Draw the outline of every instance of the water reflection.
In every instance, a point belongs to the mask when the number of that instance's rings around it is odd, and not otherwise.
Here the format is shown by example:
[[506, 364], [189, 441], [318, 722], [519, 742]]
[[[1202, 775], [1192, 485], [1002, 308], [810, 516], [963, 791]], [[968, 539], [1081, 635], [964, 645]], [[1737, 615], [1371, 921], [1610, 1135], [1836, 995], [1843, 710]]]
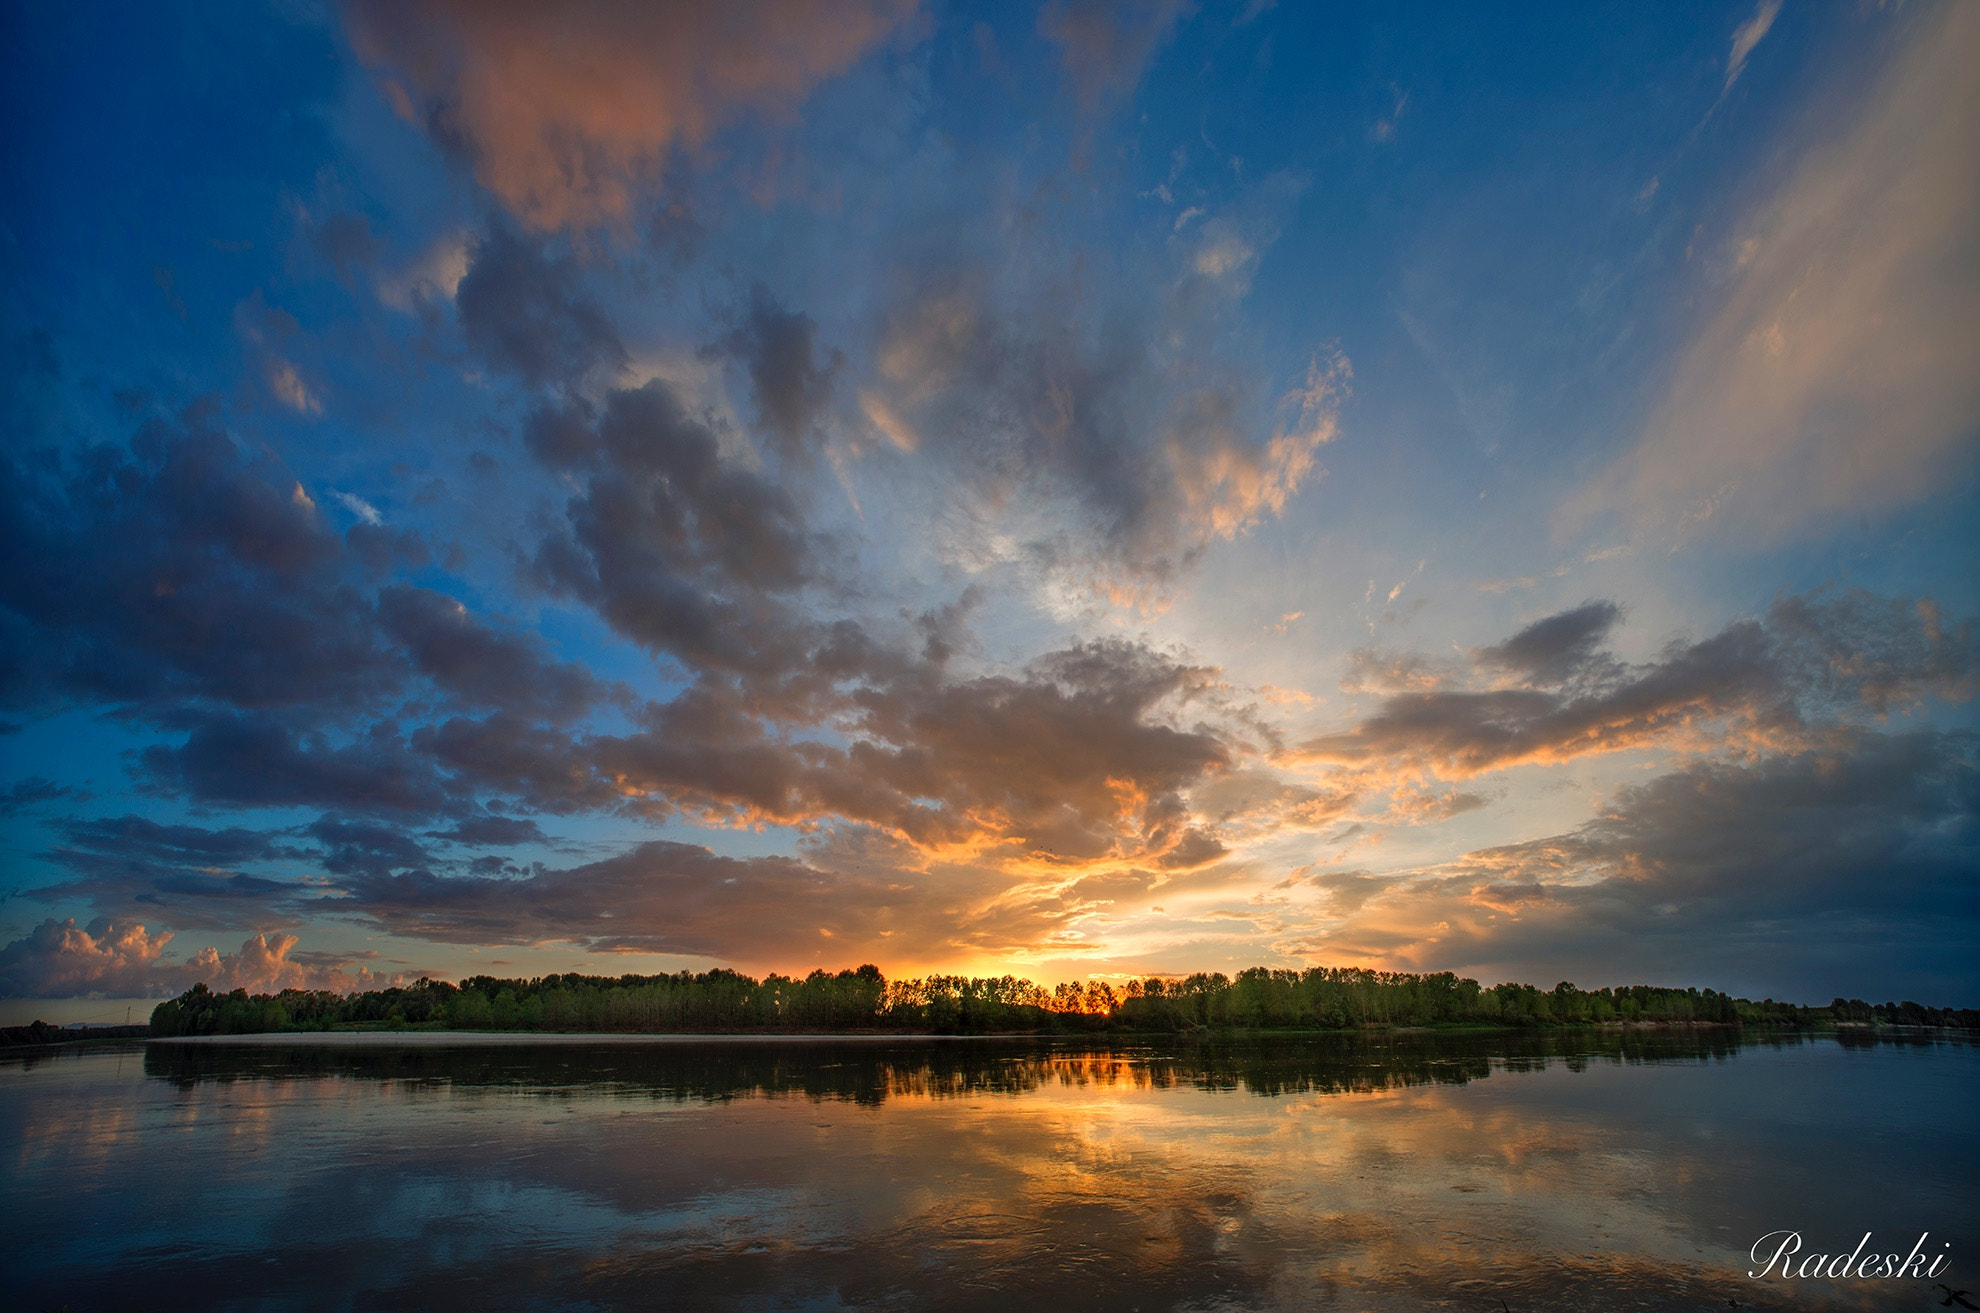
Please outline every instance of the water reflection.
[[[305, 1045], [152, 1044], [143, 1060], [147, 1075], [175, 1082], [342, 1077], [554, 1092], [574, 1087], [685, 1100], [790, 1095], [878, 1104], [889, 1097], [938, 1098], [1027, 1093], [1048, 1085], [1242, 1091], [1265, 1096], [1365, 1093], [1430, 1084], [1462, 1085], [1493, 1073], [1539, 1071], [1555, 1061], [1575, 1072], [1592, 1064], [1684, 1062], [1727, 1058], [1742, 1046], [1737, 1035], [1720, 1029], [1688, 1032], [1614, 1032], [1581, 1034], [1415, 1033], [1399, 1035], [1330, 1035], [1056, 1044], [1028, 1039], [835, 1043], [803, 1040], [731, 1043], [457, 1046], [335, 1048]], [[1787, 1035], [1746, 1042], [1780, 1048], [1833, 1039]]]
[[1972, 1263], [1980, 1237], [1969, 1185], [1980, 1172], [1980, 1137], [1968, 1123], [1980, 1053], [1966, 1045], [1845, 1044], [1829, 1037], [1740, 1042], [1720, 1031], [1685, 1034], [1449, 1035], [1055, 1046], [1021, 1041], [466, 1048], [152, 1045], [143, 1052], [0, 1065], [0, 1205], [14, 1222], [3, 1275], [26, 1307], [993, 1309], [1501, 1309], [1909, 1307], [1926, 1297], [1926, 1284], [1767, 1289], [1744, 1278], [1746, 1248], [1765, 1231], [1795, 1225], [1814, 1238], [1931, 1231]]

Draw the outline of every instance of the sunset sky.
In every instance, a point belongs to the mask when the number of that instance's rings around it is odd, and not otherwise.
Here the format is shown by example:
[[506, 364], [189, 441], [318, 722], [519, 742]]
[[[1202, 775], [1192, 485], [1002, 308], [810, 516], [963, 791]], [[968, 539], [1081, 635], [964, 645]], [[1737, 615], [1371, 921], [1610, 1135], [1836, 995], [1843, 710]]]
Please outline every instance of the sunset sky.
[[1319, 964], [1458, 971], [1485, 981], [1693, 984], [1822, 1004], [1835, 994], [1980, 1005], [1975, 616], [1980, 549], [1980, 4], [1321, 6], [1267, 0], [974, 6], [906, 0], [312, 5], [6, 7], [0, 160], [0, 997], [160, 998], [190, 985], [355, 988], [420, 976], [855, 966], [1067, 979]]

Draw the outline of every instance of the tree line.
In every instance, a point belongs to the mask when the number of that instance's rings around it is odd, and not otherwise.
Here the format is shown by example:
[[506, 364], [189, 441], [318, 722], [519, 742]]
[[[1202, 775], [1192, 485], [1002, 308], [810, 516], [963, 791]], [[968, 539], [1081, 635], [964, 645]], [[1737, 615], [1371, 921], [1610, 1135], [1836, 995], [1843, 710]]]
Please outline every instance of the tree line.
[[609, 977], [565, 973], [527, 979], [474, 976], [455, 984], [423, 978], [411, 986], [347, 994], [289, 989], [276, 994], [215, 993], [202, 983], [155, 1008], [149, 1028], [157, 1037], [356, 1028], [630, 1033], [876, 1031], [938, 1033], [1361, 1029], [1366, 1027], [1464, 1025], [1543, 1027], [1620, 1023], [1709, 1024], [1811, 1027], [1842, 1023], [1980, 1027], [1980, 1012], [1838, 999], [1828, 1009], [1742, 999], [1709, 989], [1633, 986], [1585, 991], [1565, 981], [1546, 991], [1517, 982], [1488, 987], [1451, 973], [1420, 974], [1347, 968], [1247, 969], [1232, 979], [1219, 972], [1131, 981], [1120, 987], [1097, 981], [1063, 983], [1049, 990], [1023, 978], [939, 975], [889, 982], [875, 966], [832, 972], [816, 970], [801, 979], [773, 973], [760, 980], [731, 970]]

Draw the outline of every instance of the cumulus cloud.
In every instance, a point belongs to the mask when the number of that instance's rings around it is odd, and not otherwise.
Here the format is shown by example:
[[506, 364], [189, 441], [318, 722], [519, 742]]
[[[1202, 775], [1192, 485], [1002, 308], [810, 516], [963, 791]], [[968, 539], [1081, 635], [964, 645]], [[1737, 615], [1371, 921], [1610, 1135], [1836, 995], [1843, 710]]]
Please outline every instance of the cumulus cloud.
[[443, 773], [412, 751], [389, 714], [413, 701], [430, 714], [503, 714], [523, 725], [576, 719], [613, 691], [578, 666], [556, 660], [540, 640], [474, 615], [450, 595], [400, 584], [376, 586], [381, 569], [425, 560], [419, 538], [362, 522], [337, 535], [293, 474], [264, 454], [250, 454], [220, 427], [214, 408], [200, 404], [176, 419], [144, 424], [128, 448], [98, 447], [69, 459], [0, 457], [0, 618], [20, 639], [0, 666], [0, 703], [34, 716], [78, 704], [114, 706], [124, 717], [171, 733], [136, 758], [142, 779], [204, 801], [236, 805], [314, 804], [334, 809], [433, 814], [466, 803]]
[[60, 923], [49, 917], [25, 937], [0, 948], [0, 995], [11, 997], [73, 997], [94, 994], [125, 997], [152, 997], [158, 991], [158, 961], [173, 933], [165, 931], [150, 934], [142, 924], [117, 924], [101, 918], [80, 929], [72, 918]]
[[1252, 367], [1221, 361], [1204, 339], [1222, 301], [1242, 288], [1205, 288], [1219, 278], [1189, 271], [1173, 286], [1137, 290], [1152, 302], [1093, 304], [1072, 285], [1026, 286], [1036, 274], [997, 273], [952, 250], [912, 263], [886, 304], [875, 347], [876, 370], [859, 395], [868, 419], [893, 447], [916, 454], [944, 520], [935, 533], [955, 560], [972, 569], [1015, 560], [1080, 589], [1127, 601], [1148, 602], [1172, 591], [1182, 571], [1214, 540], [1235, 538], [1283, 512], [1293, 496], [1319, 478], [1318, 449], [1335, 438], [1352, 368], [1339, 353], [1316, 353], [1297, 385], [1276, 398]]
[[1832, 523], [1837, 515], [1891, 510], [1920, 500], [1972, 452], [1980, 392], [1980, 234], [1980, 89], [1970, 71], [1980, 53], [1980, 10], [1958, 3], [1907, 15], [1910, 37], [1854, 122], [1836, 140], [1814, 147], [1781, 189], [1740, 225], [1737, 263], [1711, 314], [1684, 349], [1635, 449], [1569, 503], [1568, 519], [1616, 509], [1682, 541], [1708, 532], [1770, 542]]
[[374, 972], [354, 956], [324, 953], [309, 954], [305, 960], [291, 955], [301, 940], [294, 934], [258, 934], [244, 941], [238, 953], [222, 953], [211, 947], [203, 948], [183, 963], [168, 965], [163, 975], [170, 982], [189, 982], [172, 993], [181, 992], [192, 983], [204, 982], [216, 993], [246, 988], [250, 993], [278, 993], [285, 989], [324, 990], [341, 993], [388, 988], [403, 984], [414, 972]]
[[4, 698], [18, 707], [43, 707], [72, 697], [128, 706], [204, 698], [242, 706], [312, 705], [328, 709], [365, 702], [390, 680], [391, 657], [365, 616], [365, 602], [344, 574], [344, 546], [295, 477], [270, 459], [245, 453], [221, 427], [216, 409], [196, 404], [175, 422], [156, 420], [143, 425], [127, 451], [98, 447], [66, 467], [6, 457], [0, 510], [0, 606], [35, 628], [36, 642], [5, 669]]
[[913, 0], [757, 0], [719, 5], [483, 3], [449, 0], [410, 4], [355, 0], [345, 8], [352, 40], [361, 58], [376, 70], [398, 111], [468, 162], [478, 179], [532, 230], [630, 225], [651, 194], [671, 151], [699, 146], [744, 113], [789, 114], [820, 82], [844, 72], [910, 15]]
[[458, 322], [469, 347], [494, 366], [533, 385], [552, 383], [575, 388], [595, 373], [608, 377], [625, 368], [628, 358], [615, 326], [582, 288], [574, 258], [549, 251], [544, 244], [498, 225], [468, 250], [467, 265], [454, 290]]
[[459, 600], [429, 589], [394, 584], [379, 591], [377, 606], [385, 633], [402, 645], [416, 667], [443, 691], [469, 705], [510, 711], [562, 722], [583, 713], [602, 696], [605, 686], [580, 665], [552, 660], [540, 639], [528, 633], [504, 632], [473, 616]]
[[782, 307], [761, 284], [755, 284], [736, 327], [721, 340], [716, 349], [744, 365], [762, 426], [779, 452], [788, 457], [806, 450], [806, 438], [832, 397], [835, 378], [845, 364], [839, 352], [822, 352], [817, 343], [817, 324], [809, 315]]
[[48, 918], [26, 936], [0, 948], [0, 996], [49, 998], [99, 996], [142, 998], [176, 995], [200, 981], [221, 994], [241, 987], [255, 994], [293, 988], [342, 992], [389, 987], [406, 979], [402, 973], [380, 974], [362, 966], [348, 967], [356, 959], [317, 953], [307, 964], [290, 956], [300, 940], [293, 934], [253, 935], [236, 954], [205, 947], [183, 962], [164, 958], [165, 947], [174, 937], [170, 931], [149, 932], [144, 925], [99, 919], [81, 929], [72, 918], [61, 922]]

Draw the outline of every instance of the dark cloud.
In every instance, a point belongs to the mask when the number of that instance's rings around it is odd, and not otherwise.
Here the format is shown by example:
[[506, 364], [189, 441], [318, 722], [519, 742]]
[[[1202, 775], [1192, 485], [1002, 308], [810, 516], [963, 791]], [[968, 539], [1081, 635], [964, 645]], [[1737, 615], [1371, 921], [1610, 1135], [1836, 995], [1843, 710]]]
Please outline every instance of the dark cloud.
[[569, 256], [553, 256], [539, 244], [498, 224], [473, 247], [470, 266], [455, 290], [455, 302], [461, 329], [470, 347], [496, 367], [535, 387], [550, 383], [570, 386], [593, 374], [614, 375], [624, 369], [629, 361], [616, 329], [602, 310], [582, 292], [575, 262]]
[[1564, 684], [1603, 658], [1599, 646], [1622, 616], [1622, 608], [1609, 601], [1589, 601], [1580, 607], [1539, 620], [1500, 644], [1485, 648], [1478, 654], [1482, 663], [1509, 670], [1536, 684]]
[[766, 673], [793, 668], [803, 654], [807, 625], [793, 613], [792, 594], [818, 577], [818, 559], [826, 545], [809, 529], [798, 502], [774, 481], [722, 458], [718, 437], [706, 419], [689, 414], [672, 388], [658, 379], [638, 389], [615, 391], [598, 411], [579, 401], [537, 413], [527, 428], [528, 444], [545, 463], [586, 478], [582, 493], [567, 505], [568, 525], [545, 537], [534, 556], [535, 573], [548, 587], [586, 602], [620, 633], [695, 670]]
[[146, 748], [139, 756], [143, 776], [153, 786], [207, 803], [252, 807], [304, 805], [415, 816], [436, 815], [458, 800], [453, 785], [431, 763], [408, 751], [404, 738], [390, 722], [374, 724], [350, 742], [339, 743], [320, 733], [305, 732], [270, 716], [221, 714], [198, 717], [182, 746]]
[[277, 925], [283, 920], [282, 906], [297, 892], [296, 884], [232, 868], [273, 859], [305, 859], [311, 855], [283, 844], [279, 836], [241, 827], [212, 830], [184, 824], [162, 824], [137, 815], [68, 822], [60, 828], [61, 840], [40, 856], [68, 873], [66, 882], [32, 891], [34, 897], [50, 900], [79, 900], [116, 919], [142, 919], [181, 928], [231, 929]]
[[518, 716], [498, 714], [483, 718], [455, 717], [413, 730], [408, 741], [420, 759], [448, 772], [465, 785], [518, 799], [529, 808], [555, 814], [611, 809], [625, 803], [625, 795], [591, 767], [577, 741], [567, 730], [533, 723]]
[[1750, 764], [1703, 763], [1624, 790], [1596, 817], [1572, 833], [1478, 852], [1419, 876], [1383, 877], [1379, 888], [1355, 880], [1344, 914], [1371, 907], [1365, 922], [1351, 921], [1327, 942], [1337, 951], [1376, 947], [1416, 963], [1515, 978], [1541, 961], [1581, 984], [1690, 983], [1819, 1003], [1840, 993], [1969, 999], [1980, 990], [1980, 974], [1963, 948], [1980, 929], [1980, 901], [1971, 876], [1980, 866], [1980, 774], [1972, 736], [1923, 731], [1899, 734], [1855, 732], [1820, 751], [1768, 756]]
[[1783, 598], [1759, 620], [1741, 620], [1701, 642], [1674, 642], [1652, 662], [1629, 667], [1594, 646], [1614, 617], [1598, 602], [1540, 622], [1480, 656], [1487, 665], [1524, 672], [1525, 685], [1472, 691], [1446, 689], [1395, 694], [1353, 730], [1309, 740], [1300, 751], [1317, 760], [1424, 767], [1463, 777], [1523, 762], [1558, 760], [1668, 741], [1712, 725], [1719, 742], [1750, 746], [1796, 742], [1818, 734], [1837, 718], [1876, 712], [1930, 695], [1959, 698], [1972, 694], [1976, 671], [1970, 623], [1949, 630], [1932, 604], [1851, 594]]
[[536, 822], [527, 818], [489, 814], [481, 814], [465, 818], [446, 831], [427, 831], [429, 836], [454, 844], [473, 847], [510, 847], [525, 844], [545, 844], [548, 839]]
[[[851, 686], [837, 724], [845, 743], [792, 739], [755, 716], [742, 698], [708, 686], [648, 711], [643, 733], [596, 738], [584, 749], [594, 772], [616, 788], [665, 802], [669, 808], [724, 822], [806, 823], [836, 817], [877, 827], [919, 846], [985, 841], [1050, 860], [1069, 861], [1105, 855], [1160, 855], [1185, 842], [1182, 792], [1229, 761], [1229, 750], [1213, 729], [1169, 724], [1166, 715], [1201, 689], [1206, 673], [1127, 642], [1086, 644], [1043, 657], [1017, 674], [947, 680], [927, 669]], [[1205, 852], [1201, 838], [1188, 852]]]
[[783, 308], [760, 283], [753, 286], [739, 324], [718, 343], [717, 350], [745, 366], [760, 421], [779, 453], [788, 458], [803, 451], [818, 416], [832, 400], [834, 380], [845, 362], [837, 350], [821, 357], [816, 341], [818, 325], [808, 315]]
[[304, 831], [323, 845], [321, 863], [325, 869], [336, 875], [382, 874], [405, 869], [424, 869], [430, 860], [426, 849], [400, 828], [334, 816], [324, 816]]
[[451, 696], [468, 705], [506, 710], [562, 721], [581, 715], [601, 695], [601, 685], [582, 666], [552, 661], [534, 635], [499, 632], [470, 614], [455, 598], [427, 589], [395, 584], [380, 591], [377, 604], [385, 633], [402, 645], [418, 668]]
[[59, 785], [45, 777], [31, 776], [17, 781], [0, 796], [0, 819], [10, 818], [38, 808], [46, 804], [66, 800], [83, 800], [87, 795], [81, 790], [71, 786]]
[[1175, 662], [1138, 645], [1117, 641], [1081, 645], [1038, 659], [1019, 677], [989, 676], [910, 691], [862, 695], [863, 729], [875, 742], [854, 745], [850, 763], [873, 784], [886, 785], [899, 800], [938, 799], [944, 812], [1045, 854], [1070, 859], [1093, 858], [1126, 846], [1181, 840], [1166, 829], [1181, 790], [1229, 762], [1229, 751], [1215, 732], [1163, 724], [1154, 714], [1162, 703], [1199, 691], [1208, 672]]
[[96, 446], [68, 461], [0, 456], [0, 612], [31, 637], [0, 670], [0, 699], [23, 709], [45, 710], [71, 699], [144, 708], [200, 698], [245, 707], [307, 707], [320, 712], [362, 705], [395, 683], [395, 660], [366, 618], [367, 601], [343, 574], [343, 547], [297, 479], [269, 460], [246, 454], [223, 432], [212, 408], [197, 405], [175, 422], [153, 421], [140, 430], [128, 451]]
[[[417, 749], [400, 717], [492, 716], [528, 735], [542, 722], [569, 723], [615, 692], [582, 667], [555, 659], [539, 639], [474, 615], [449, 595], [399, 582], [377, 588], [379, 574], [423, 563], [425, 547], [415, 534], [362, 523], [337, 535], [296, 477], [265, 455], [251, 455], [220, 428], [215, 410], [198, 405], [174, 422], [148, 422], [126, 450], [96, 446], [64, 460], [45, 452], [0, 458], [0, 561], [1, 702], [36, 716], [77, 704], [114, 707], [122, 717], [184, 738], [147, 747], [136, 758], [138, 774], [150, 787], [205, 803], [245, 807], [307, 805], [343, 812], [427, 817], [461, 812], [473, 803], [462, 783]], [[30, 790], [9, 803], [16, 809], [55, 795]]]
[[311, 243], [315, 251], [335, 269], [339, 277], [349, 284], [354, 270], [375, 264], [384, 246], [372, 231], [367, 217], [346, 211], [338, 211], [327, 217], [311, 234]]
[[62, 827], [68, 844], [97, 851], [156, 858], [169, 861], [213, 865], [236, 863], [269, 855], [274, 846], [268, 834], [235, 826], [217, 831], [183, 824], [165, 825], [133, 814], [117, 818], [73, 821]]

